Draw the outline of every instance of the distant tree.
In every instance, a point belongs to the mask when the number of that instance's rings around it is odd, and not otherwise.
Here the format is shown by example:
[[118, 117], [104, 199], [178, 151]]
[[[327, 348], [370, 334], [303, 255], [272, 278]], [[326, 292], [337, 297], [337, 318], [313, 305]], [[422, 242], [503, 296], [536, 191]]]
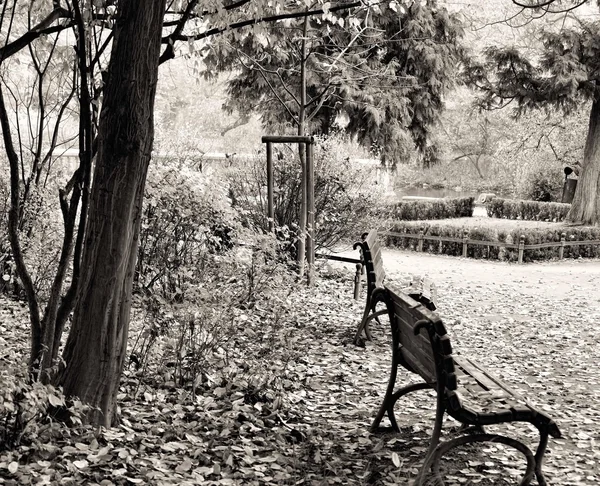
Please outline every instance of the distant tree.
[[471, 62], [467, 69], [468, 80], [483, 92], [482, 106], [489, 108], [499, 108], [511, 105], [515, 107], [515, 115], [519, 116], [531, 109], [553, 110], [558, 109], [570, 114], [585, 102], [591, 102], [589, 121], [580, 177], [574, 199], [567, 220], [573, 223], [600, 225], [600, 200], [597, 196], [600, 190], [600, 58], [600, 23], [587, 21], [577, 17], [574, 9], [590, 2], [514, 0], [512, 2], [525, 10], [534, 9], [538, 14], [557, 13], [568, 15], [565, 26], [559, 30], [552, 30], [549, 25], [541, 34], [542, 51], [535, 57], [529, 52], [525, 54], [512, 47], [505, 48], [493, 47], [486, 50], [484, 60]]
[[[362, 144], [379, 152], [384, 162], [395, 162], [404, 158], [414, 144], [422, 156], [424, 165], [429, 165], [437, 160], [437, 151], [429, 136], [443, 106], [443, 95], [451, 84], [461, 49], [459, 43], [462, 33], [460, 22], [435, 0], [423, 2], [392, 2], [331, 17], [313, 18], [308, 23], [307, 35], [303, 34], [304, 22], [294, 19], [281, 23], [268, 24], [263, 31], [249, 32], [240, 43], [238, 34], [229, 34], [227, 43], [220, 44], [220, 49], [208, 47], [207, 64], [219, 71], [237, 69], [238, 73], [229, 83], [227, 109], [247, 114], [254, 111], [260, 113], [265, 126], [272, 130], [284, 130], [299, 126], [303, 111], [311, 133], [328, 134], [340, 119], [350, 135], [355, 135]], [[303, 79], [306, 84], [306, 101], [301, 103]], [[303, 43], [307, 49], [305, 57], [302, 49]]]

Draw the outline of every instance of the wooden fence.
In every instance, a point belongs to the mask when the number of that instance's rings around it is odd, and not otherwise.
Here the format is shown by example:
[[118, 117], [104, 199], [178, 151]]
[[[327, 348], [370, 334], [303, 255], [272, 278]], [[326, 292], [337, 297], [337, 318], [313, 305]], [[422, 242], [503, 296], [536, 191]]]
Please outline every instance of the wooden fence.
[[442, 246], [444, 242], [455, 243], [462, 243], [462, 256], [467, 258], [468, 245], [496, 247], [518, 250], [518, 264], [523, 263], [523, 256], [525, 251], [530, 250], [537, 249], [558, 248], [558, 259], [564, 259], [564, 248], [567, 246], [577, 246], [600, 245], [600, 240], [567, 241], [566, 237], [566, 233], [562, 233], [560, 241], [556, 242], [547, 242], [536, 244], [525, 244], [525, 236], [521, 236], [518, 243], [509, 243], [494, 241], [495, 242], [469, 239], [468, 235], [468, 231], [465, 231], [464, 236], [459, 238], [425, 235], [422, 229], [418, 234], [381, 231], [378, 233], [383, 236], [389, 236], [413, 239], [417, 240], [417, 251], [423, 251], [423, 241], [439, 241], [439, 253], [442, 254]]

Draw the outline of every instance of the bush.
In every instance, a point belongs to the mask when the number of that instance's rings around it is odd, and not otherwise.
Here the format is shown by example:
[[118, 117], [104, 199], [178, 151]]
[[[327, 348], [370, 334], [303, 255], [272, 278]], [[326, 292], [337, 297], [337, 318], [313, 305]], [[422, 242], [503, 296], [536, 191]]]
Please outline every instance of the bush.
[[203, 280], [207, 262], [212, 256], [231, 250], [236, 232], [236, 223], [226, 198], [225, 191], [216, 181], [197, 172], [168, 162], [153, 165], [149, 173], [146, 187], [135, 280], [138, 288], [146, 294], [156, 292], [169, 301], [182, 301], [187, 291]]
[[558, 222], [564, 221], [570, 209], [571, 205], [567, 204], [551, 202], [527, 201], [511, 200], [498, 198], [494, 198], [485, 203], [488, 216], [496, 218], [507, 219]]
[[[267, 300], [277, 299], [272, 308], [277, 309], [285, 306], [281, 296], [281, 288], [291, 288], [296, 277], [287, 271], [287, 265], [277, 264], [278, 242], [273, 234], [254, 237], [251, 245], [244, 247], [235, 258], [217, 255], [205, 264], [205, 278], [186, 293], [185, 303], [170, 302], [155, 294], [143, 298], [144, 326], [134, 339], [129, 363], [143, 380], [161, 379], [173, 386], [183, 387], [195, 394], [199, 385], [205, 382], [207, 371], [221, 367], [230, 354], [236, 352], [231, 342], [240, 336], [240, 327], [246, 328], [250, 323], [246, 322], [247, 314], [255, 311], [262, 316], [267, 312], [264, 308], [258, 309], [257, 301], [263, 306]], [[283, 332], [274, 321], [257, 323], [262, 329], [257, 339], [265, 340], [267, 328], [278, 333]], [[267, 345], [264, 353], [270, 352]]]
[[[493, 228], [470, 228], [431, 223], [398, 222], [388, 231], [402, 233], [419, 234], [422, 229], [425, 236], [440, 236], [446, 238], [462, 239], [467, 234], [469, 240], [518, 244], [521, 236], [525, 237], [524, 241], [525, 245], [560, 242], [562, 233], [566, 233], [566, 242], [573, 241], [600, 240], [600, 228], [592, 227], [568, 227], [549, 229], [525, 228], [509, 230], [497, 230]], [[467, 256], [473, 258], [496, 259], [506, 261], [518, 261], [518, 249], [472, 244], [468, 246]], [[440, 243], [436, 241], [423, 240], [423, 252], [438, 253], [454, 256], [462, 256], [462, 242], [443, 242], [440, 250]], [[564, 246], [564, 258], [577, 258], [581, 257], [592, 258], [600, 257], [600, 245]], [[558, 258], [558, 248], [529, 249], [524, 251], [523, 262]], [[386, 235], [385, 240], [387, 245], [406, 249], [417, 250], [418, 239], [390, 235]]]
[[[318, 247], [331, 247], [342, 239], [350, 237], [354, 239], [364, 228], [372, 226], [372, 219], [379, 211], [378, 202], [383, 195], [372, 182], [368, 171], [350, 162], [352, 154], [347, 152], [341, 136], [337, 135], [329, 138], [317, 138], [314, 148], [315, 166], [315, 207], [316, 243]], [[241, 212], [248, 227], [264, 232], [268, 232], [266, 163], [264, 156], [245, 161], [244, 166], [230, 175], [230, 196], [235, 207]], [[297, 239], [301, 197], [301, 173], [296, 146], [285, 146], [285, 151], [278, 152], [274, 165], [275, 207], [275, 225], [293, 241]]]
[[564, 174], [560, 167], [555, 164], [543, 163], [533, 163], [524, 167], [517, 176], [518, 180], [517, 187], [519, 195], [524, 199], [543, 202], [548, 202], [560, 200], [561, 195], [564, 182]]
[[[57, 196], [60, 183], [56, 177], [52, 176], [46, 181], [46, 187], [32, 185], [23, 209], [20, 226], [20, 239], [23, 256], [35, 288], [42, 300], [47, 297], [56, 271], [64, 232], [62, 215], [61, 215]], [[8, 213], [10, 205], [9, 174], [4, 172], [0, 174], [0, 208], [2, 212], [0, 218], [0, 292], [11, 293], [18, 297], [22, 297], [20, 283], [17, 277], [8, 236]]]
[[463, 197], [461, 198], [448, 198], [440, 200], [418, 200], [400, 201], [393, 206], [390, 211], [390, 219], [395, 220], [405, 221], [426, 220], [471, 217], [473, 213], [475, 197]]
[[68, 404], [61, 390], [57, 389], [50, 385], [45, 385], [39, 382], [32, 382], [24, 376], [16, 376], [8, 370], [3, 370], [0, 374], [0, 451], [7, 450], [12, 450], [22, 444], [29, 444], [35, 441], [44, 442], [43, 434], [52, 434], [52, 429], [60, 427], [54, 422], [53, 413], [57, 411], [61, 411], [61, 418], [68, 418], [72, 425], [80, 425], [82, 414], [88, 409], [78, 401]]

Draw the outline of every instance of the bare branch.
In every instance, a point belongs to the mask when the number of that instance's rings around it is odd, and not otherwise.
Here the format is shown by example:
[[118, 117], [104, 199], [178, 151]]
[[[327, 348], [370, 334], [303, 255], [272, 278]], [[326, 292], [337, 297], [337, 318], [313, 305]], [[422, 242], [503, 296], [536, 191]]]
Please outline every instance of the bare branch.
[[0, 48], [0, 64], [5, 60], [27, 46], [32, 42], [41, 36], [63, 31], [71, 27], [73, 23], [69, 22], [62, 25], [50, 26], [56, 21], [62, 18], [71, 18], [70, 12], [63, 8], [59, 8], [52, 11], [48, 16], [26, 33], [12, 42]]
[[[32, 360], [37, 358], [40, 350], [33, 350], [33, 346], [40, 343], [41, 329], [39, 305], [34, 285], [25, 263], [20, 243], [18, 226], [20, 209], [19, 190], [20, 185], [19, 176], [19, 160], [14, 148], [10, 130], [10, 125], [4, 100], [2, 87], [0, 84], [0, 120], [6, 153], [9, 161], [10, 171], [11, 202], [9, 212], [9, 238], [18, 276], [23, 286], [29, 308], [32, 337]], [[30, 370], [36, 363], [30, 362]]]
[[[228, 30], [234, 30], [253, 25], [257, 25], [262, 23], [273, 22], [288, 19], [301, 18], [325, 13], [323, 9], [310, 10], [298, 12], [294, 12], [246, 20], [232, 23], [225, 27], [217, 27], [195, 35], [185, 35], [181, 34], [175, 35], [175, 32], [163, 38], [161, 42], [170, 46], [176, 41], [183, 41], [198, 40], [210, 37], [224, 32]], [[332, 7], [327, 11], [331, 12], [342, 11], [361, 6], [362, 2], [357, 1], [353, 2]], [[174, 49], [167, 48], [160, 57], [160, 64], [174, 57]]]

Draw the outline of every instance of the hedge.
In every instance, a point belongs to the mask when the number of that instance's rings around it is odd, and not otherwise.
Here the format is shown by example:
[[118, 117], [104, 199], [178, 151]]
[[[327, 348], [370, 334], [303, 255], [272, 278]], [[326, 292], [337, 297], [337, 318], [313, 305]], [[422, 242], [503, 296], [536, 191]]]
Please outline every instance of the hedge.
[[390, 212], [390, 219], [397, 221], [406, 221], [429, 220], [468, 217], [472, 217], [474, 206], [475, 197], [463, 197], [461, 198], [448, 198], [436, 200], [416, 200], [400, 201], [392, 206]]
[[556, 222], [560, 222], [564, 220], [571, 206], [570, 204], [551, 202], [527, 201], [514, 200], [498, 198], [494, 198], [485, 203], [486, 210], [489, 217], [505, 219], [526, 220]]
[[[418, 234], [423, 229], [425, 236], [439, 236], [449, 238], [463, 238], [466, 231], [470, 240], [518, 244], [522, 234], [525, 238], [524, 245], [539, 244], [549, 242], [560, 242], [562, 233], [566, 233], [566, 241], [600, 240], [600, 228], [594, 227], [564, 227], [553, 229], [526, 228], [507, 230], [499, 230], [492, 228], [470, 228], [423, 222], [418, 223], [410, 222], [398, 222], [387, 230], [391, 232]], [[491, 246], [483, 246], [470, 244], [467, 250], [467, 256], [472, 258], [489, 259], [495, 259], [503, 261], [518, 261], [518, 250]], [[600, 258], [600, 245], [582, 245], [580, 246], [564, 246], [563, 258]], [[524, 262], [554, 259], [558, 257], [558, 248], [526, 249], [523, 258]], [[389, 235], [383, 233], [382, 238], [386, 245], [399, 248], [417, 250], [419, 240]], [[441, 254], [456, 256], [462, 256], [463, 244], [458, 242], [443, 242]], [[440, 254], [440, 241], [423, 240], [423, 252]]]

